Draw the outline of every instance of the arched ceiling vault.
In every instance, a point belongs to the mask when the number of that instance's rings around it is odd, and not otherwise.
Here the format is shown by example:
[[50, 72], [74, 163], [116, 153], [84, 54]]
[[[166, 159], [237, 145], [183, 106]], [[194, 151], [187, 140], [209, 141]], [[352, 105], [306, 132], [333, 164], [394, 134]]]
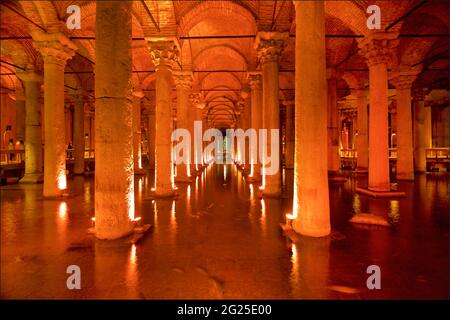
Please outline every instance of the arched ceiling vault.
[[[246, 71], [253, 71], [257, 66], [257, 57], [254, 47], [255, 34], [259, 31], [289, 31], [291, 35], [280, 62], [280, 84], [284, 99], [293, 99], [295, 56], [295, 11], [292, 1], [283, 0], [275, 1], [164, 1], [142, 0], [133, 2], [132, 14], [133, 60], [133, 87], [151, 91], [154, 87], [154, 69], [144, 37], [165, 35], [178, 37], [181, 48], [181, 67], [195, 71], [193, 89], [203, 93], [206, 102], [214, 107], [214, 101], [227, 96], [233, 100], [224, 104], [236, 114], [236, 102], [240, 100], [239, 91], [246, 86]], [[369, 5], [375, 4], [381, 7], [382, 20], [381, 28], [401, 33], [397, 56], [400, 65], [418, 65], [422, 70], [418, 80], [421, 86], [444, 86], [449, 83], [441, 80], [448, 77], [449, 46], [447, 33], [449, 28], [448, 5], [445, 1], [429, 0], [425, 2], [417, 0], [371, 1], [360, 0], [356, 1], [325, 1], [327, 67], [338, 67], [345, 80], [339, 84], [341, 93], [357, 85], [367, 84], [368, 69], [364, 59], [359, 53], [357, 47], [357, 38], [368, 35], [366, 10]], [[91, 92], [94, 88], [95, 40], [95, 1], [18, 1], [6, 0], [1, 3], [2, 17], [0, 27], [2, 42], [1, 48], [2, 60], [22, 67], [27, 64], [34, 65], [38, 71], [42, 71], [42, 59], [33, 46], [30, 34], [37, 30], [53, 31], [62, 30], [78, 46], [77, 55], [68, 62], [66, 69], [66, 82], [76, 84]], [[65, 21], [68, 16], [66, 9], [71, 3], [81, 7], [81, 30], [68, 30], [65, 26]], [[2, 63], [2, 87], [11, 88], [17, 84], [14, 76], [15, 68]]]

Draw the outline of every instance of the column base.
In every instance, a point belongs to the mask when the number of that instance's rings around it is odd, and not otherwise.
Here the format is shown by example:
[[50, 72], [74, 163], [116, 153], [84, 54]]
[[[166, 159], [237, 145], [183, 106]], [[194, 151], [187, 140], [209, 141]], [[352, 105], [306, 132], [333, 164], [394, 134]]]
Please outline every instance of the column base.
[[128, 233], [124, 234], [123, 236], [117, 237], [113, 237], [113, 238], [106, 236], [97, 235], [95, 231], [95, 227], [92, 227], [88, 229], [88, 234], [94, 235], [96, 239], [101, 240], [123, 240], [123, 242], [131, 244], [135, 244], [139, 242], [144, 236], [152, 227], [152, 225], [150, 224], [145, 224], [143, 225], [138, 225], [134, 226], [132, 230]]
[[405, 192], [397, 191], [378, 191], [367, 188], [356, 187], [355, 192], [356, 190], [356, 193], [365, 195], [370, 197], [377, 198], [393, 198], [406, 197], [406, 193]]
[[175, 182], [178, 183], [188, 183], [192, 182], [192, 177], [188, 177], [189, 176], [185, 177], [175, 177]]
[[280, 226], [285, 236], [287, 236], [291, 241], [295, 243], [301, 239], [326, 239], [330, 236], [331, 232], [331, 231], [324, 230], [320, 232], [316, 233], [306, 234], [302, 234], [295, 231], [291, 223], [287, 222], [288, 223], [280, 223]]
[[25, 174], [23, 178], [19, 180], [19, 183], [28, 184], [32, 184], [43, 183], [43, 174], [41, 173], [34, 173], [30, 174]]
[[328, 174], [328, 181], [332, 183], [345, 183], [347, 180], [347, 178], [338, 172], [334, 171], [329, 171]]
[[148, 197], [143, 200], [163, 199], [174, 199], [178, 197], [178, 193], [174, 190], [171, 191], [163, 192], [152, 191]]

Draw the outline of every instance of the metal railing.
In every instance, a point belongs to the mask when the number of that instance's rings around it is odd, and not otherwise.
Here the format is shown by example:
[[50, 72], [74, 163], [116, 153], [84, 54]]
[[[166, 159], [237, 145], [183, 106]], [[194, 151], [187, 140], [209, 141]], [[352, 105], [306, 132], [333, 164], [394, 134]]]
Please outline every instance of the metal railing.
[[[85, 149], [84, 154], [84, 159], [94, 159], [95, 157], [95, 149]], [[67, 149], [66, 152], [66, 160], [74, 160], [74, 155], [75, 149]]]
[[15, 164], [21, 164], [24, 160], [25, 162], [25, 150], [0, 150], [0, 164], [2, 165]]
[[429, 159], [433, 159], [440, 160], [449, 159], [449, 152], [450, 148], [429, 148], [427, 149], [426, 150], [426, 158]]

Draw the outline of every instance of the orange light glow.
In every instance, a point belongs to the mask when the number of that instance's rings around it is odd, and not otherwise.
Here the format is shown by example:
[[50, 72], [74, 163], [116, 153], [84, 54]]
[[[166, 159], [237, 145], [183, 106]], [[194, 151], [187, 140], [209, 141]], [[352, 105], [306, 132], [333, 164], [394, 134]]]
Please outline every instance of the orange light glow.
[[67, 206], [66, 201], [65, 203], [64, 201], [60, 203], [59, 207], [58, 214], [61, 219], [65, 219], [67, 215]]
[[293, 212], [295, 213], [290, 213], [286, 214], [286, 218], [289, 220], [295, 220], [297, 217], [297, 212]]
[[61, 170], [58, 176], [57, 181], [58, 189], [61, 190], [65, 190], [67, 187], [67, 183], [66, 176], [64, 170]]

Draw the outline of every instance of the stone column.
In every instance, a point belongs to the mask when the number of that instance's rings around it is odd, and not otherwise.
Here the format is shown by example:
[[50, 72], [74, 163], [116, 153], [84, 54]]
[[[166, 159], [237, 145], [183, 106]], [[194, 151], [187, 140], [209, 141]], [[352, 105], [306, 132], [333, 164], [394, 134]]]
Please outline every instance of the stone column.
[[73, 131], [73, 135], [74, 161], [74, 174], [77, 175], [84, 174], [85, 168], [85, 160], [84, 156], [85, 150], [84, 122], [84, 102], [82, 92], [74, 94], [74, 108]]
[[145, 94], [141, 91], [133, 91], [133, 104], [132, 108], [133, 118], [133, 153], [134, 173], [135, 175], [144, 173], [142, 168], [141, 149], [141, 101]]
[[45, 141], [44, 158], [44, 182], [43, 191], [44, 197], [56, 197], [61, 196], [63, 191], [67, 188], [66, 173], [66, 151], [67, 147], [65, 139], [64, 91], [64, 73], [66, 61], [74, 55], [76, 47], [66, 36], [61, 33], [48, 33], [37, 32], [33, 33], [34, 45], [42, 55], [44, 62], [44, 137]]
[[39, 100], [40, 96], [40, 89], [42, 78], [39, 74], [31, 70], [23, 71], [15, 73], [23, 82], [25, 90], [26, 103], [25, 118], [25, 175], [20, 181], [20, 183], [39, 183], [43, 181], [43, 155], [42, 146], [41, 125], [40, 104]]
[[[279, 67], [278, 63], [289, 36], [288, 33], [270, 32], [258, 32], [256, 39], [255, 46], [257, 50], [262, 70], [263, 104], [263, 128], [268, 130], [267, 137], [267, 145], [265, 146], [268, 154], [270, 149], [271, 141], [270, 129], [280, 129], [279, 100], [279, 76], [278, 71]], [[279, 197], [281, 194], [281, 167], [275, 174], [269, 175], [264, 174], [263, 169], [263, 196], [274, 197]], [[278, 148], [275, 152], [279, 152]], [[268, 167], [267, 163], [264, 167]]]
[[155, 168], [155, 130], [156, 126], [155, 119], [155, 106], [153, 105], [148, 105], [148, 151], [149, 165], [149, 169], [154, 170]]
[[16, 99], [16, 139], [24, 141], [25, 137], [25, 110], [26, 100], [25, 95], [22, 89], [17, 88], [15, 97]]
[[[179, 71], [174, 74], [174, 78], [177, 92], [177, 128], [189, 130], [190, 134], [191, 133], [190, 122], [190, 112], [192, 112], [190, 105], [189, 97], [192, 86], [193, 77], [191, 71]], [[177, 171], [176, 182], [191, 182], [190, 168], [190, 164], [192, 163], [192, 157], [191, 150], [189, 147], [189, 150], [185, 150], [188, 154], [189, 163], [183, 163], [177, 165]], [[191, 134], [191, 142], [192, 145], [193, 141], [193, 134]]]
[[318, 237], [330, 235], [330, 222], [329, 199], [327, 165], [327, 159], [325, 155], [327, 150], [327, 89], [325, 43], [325, 10], [323, 1], [294, 1], [296, 12], [295, 70], [295, 137], [294, 182], [293, 216], [294, 216], [293, 227], [296, 232], [306, 236]]
[[396, 174], [398, 180], [414, 180], [413, 143], [413, 134], [412, 130], [413, 126], [411, 108], [411, 89], [413, 81], [416, 79], [417, 73], [401, 72], [390, 81], [395, 85], [396, 89], [397, 107], [397, 143], [398, 147], [397, 150], [397, 165]]
[[[202, 145], [206, 142], [201, 141], [203, 142], [199, 143], [199, 147], [196, 153], [196, 163], [199, 170], [203, 170], [205, 168], [203, 167], [204, 161], [202, 153], [202, 150], [204, 150], [204, 145]], [[195, 109], [195, 117], [196, 121], [198, 121], [202, 122], [202, 128], [203, 126], [203, 109], [201, 108], [197, 105], [197, 106]]]
[[357, 161], [356, 172], [365, 173], [368, 169], [368, 119], [367, 96], [367, 90], [360, 88], [362, 89], [356, 89], [351, 93], [356, 97], [357, 113], [357, 132], [358, 134], [356, 140]]
[[155, 120], [156, 124], [155, 139], [155, 162], [156, 166], [155, 171], [155, 196], [161, 197], [174, 196], [173, 166], [172, 149], [171, 135], [172, 133], [172, 120], [171, 89], [172, 67], [176, 60], [178, 59], [179, 49], [177, 40], [169, 38], [163, 39], [147, 38], [153, 63], [154, 63], [156, 72], [156, 107]]
[[425, 125], [427, 114], [431, 112], [430, 108], [426, 108], [424, 100], [425, 94], [424, 89], [415, 89], [414, 92], [414, 113], [415, 117], [414, 126], [414, 166], [416, 172], [425, 173], [426, 171], [426, 149], [431, 147], [430, 138], [427, 142], [425, 137], [429, 137], [432, 135], [426, 133], [426, 125]]
[[[262, 127], [262, 123], [263, 121], [262, 116], [263, 112], [262, 107], [262, 77], [260, 72], [249, 72], [248, 75], [249, 84], [251, 89], [251, 93], [250, 97], [251, 101], [251, 127], [258, 132]], [[254, 161], [253, 170], [253, 174], [251, 178], [256, 181], [261, 180], [261, 162], [257, 153], [257, 158], [252, 160]], [[258, 154], [261, 147], [261, 144], [258, 144]]]
[[[132, 20], [131, 16], [132, 2], [124, 1], [98, 1], [96, 11], [96, 40], [95, 53], [96, 57], [95, 72], [95, 97], [96, 101], [95, 112], [95, 155], [96, 159], [95, 178], [95, 234], [98, 239], [116, 239], [132, 233], [134, 225], [134, 183], [132, 113], [132, 89], [130, 85], [132, 76], [132, 57], [131, 40]], [[115, 49], [111, 50], [111, 44], [115, 44]]]
[[364, 55], [369, 68], [370, 109], [369, 118], [369, 166], [368, 189], [375, 192], [379, 191], [383, 192], [390, 191], [389, 162], [388, 153], [388, 83], [387, 73], [388, 63], [391, 59], [392, 50], [398, 45], [398, 33], [382, 32], [374, 32], [360, 42], [359, 45], [362, 55]]
[[336, 70], [332, 69], [327, 69], [327, 104], [328, 140], [328, 153], [327, 151], [328, 159], [328, 171], [331, 173], [337, 173], [340, 167], [339, 150], [339, 126], [338, 119], [337, 96], [337, 77]]
[[294, 169], [294, 156], [295, 134], [295, 101], [286, 101], [282, 103], [284, 103], [286, 110], [286, 138], [285, 142], [286, 144], [285, 148], [286, 152], [285, 158], [286, 162], [286, 169]]

